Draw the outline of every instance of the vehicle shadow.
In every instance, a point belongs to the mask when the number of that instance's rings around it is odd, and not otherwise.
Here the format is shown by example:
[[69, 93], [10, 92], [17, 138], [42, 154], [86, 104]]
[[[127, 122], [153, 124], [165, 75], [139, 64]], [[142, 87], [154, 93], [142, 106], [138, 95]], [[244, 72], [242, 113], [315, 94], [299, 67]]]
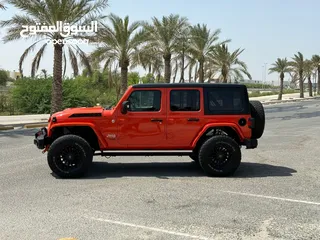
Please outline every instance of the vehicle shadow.
[[269, 164], [255, 163], [247, 162], [243, 162], [235, 173], [232, 177], [235, 178], [249, 178], [270, 177], [281, 177], [292, 176], [293, 174], [298, 172], [294, 169], [282, 166], [278, 166]]
[[[98, 162], [94, 162], [88, 174], [82, 179], [95, 179], [110, 178], [133, 177], [155, 177], [163, 179], [167, 179], [171, 177], [206, 177], [200, 166], [194, 162], [173, 162], [133, 163], [120, 163]], [[298, 171], [293, 169], [281, 166], [277, 166], [268, 164], [256, 163], [243, 162], [233, 176], [227, 178], [250, 178], [273, 177], [283, 177], [290, 176]]]

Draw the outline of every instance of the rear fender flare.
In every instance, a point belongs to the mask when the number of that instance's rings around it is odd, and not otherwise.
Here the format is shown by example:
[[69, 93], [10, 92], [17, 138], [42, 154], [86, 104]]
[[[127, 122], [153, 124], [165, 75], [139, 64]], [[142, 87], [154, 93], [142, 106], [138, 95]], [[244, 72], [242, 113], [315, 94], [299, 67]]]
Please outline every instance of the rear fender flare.
[[100, 146], [100, 148], [104, 148], [108, 146], [108, 144], [103, 137], [103, 136], [97, 129], [94, 124], [90, 123], [59, 123], [52, 125], [51, 126], [48, 132], [48, 136], [50, 137], [52, 133], [52, 130], [58, 127], [89, 127], [93, 130], [96, 135], [98, 139], [98, 142]]
[[195, 148], [199, 140], [203, 135], [209, 128], [224, 127], [230, 127], [234, 129], [238, 135], [241, 142], [242, 141], [243, 141], [245, 137], [244, 136], [239, 126], [235, 124], [229, 123], [222, 123], [218, 124], [211, 124], [205, 125], [203, 129], [201, 130], [193, 141], [192, 144], [192, 148]]

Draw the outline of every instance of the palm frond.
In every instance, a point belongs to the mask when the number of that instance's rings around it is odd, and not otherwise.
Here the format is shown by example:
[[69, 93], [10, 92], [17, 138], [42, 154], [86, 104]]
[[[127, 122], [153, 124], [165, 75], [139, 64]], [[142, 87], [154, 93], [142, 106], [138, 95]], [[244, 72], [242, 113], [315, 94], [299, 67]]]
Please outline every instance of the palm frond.
[[82, 65], [83, 66], [88, 70], [88, 74], [91, 75], [92, 75], [92, 70], [88, 55], [79, 48], [80, 47], [76, 45], [75, 48], [77, 54], [80, 59], [80, 61]]
[[232, 78], [238, 78], [236, 79], [242, 78], [242, 74], [244, 74], [250, 79], [252, 79], [252, 77], [248, 70], [248, 68], [245, 62], [241, 61], [239, 58], [240, 54], [243, 53], [244, 49], [236, 49], [235, 51], [231, 52], [229, 50], [227, 44], [217, 45], [216, 47], [208, 56], [209, 67], [210, 66], [212, 66], [212, 68], [219, 69], [220, 74], [219, 78], [225, 81], [229, 81], [230, 82]]
[[79, 73], [78, 63], [77, 58], [74, 52], [73, 52], [72, 48], [69, 47], [68, 50], [69, 57], [71, 64], [71, 66], [73, 70], [74, 76], [77, 76]]
[[23, 63], [25, 59], [31, 51], [33, 51], [37, 44], [38, 43], [43, 40], [40, 40], [34, 43], [26, 49], [22, 55], [21, 56], [19, 62], [19, 71], [22, 72], [23, 72], [22, 67]]
[[65, 77], [67, 65], [67, 60], [65, 52], [63, 52], [63, 66], [64, 64], [63, 71], [63, 79]]
[[31, 77], [35, 77], [35, 73], [38, 71], [41, 59], [42, 59], [45, 49], [47, 45], [47, 43], [45, 43], [39, 50], [35, 56], [32, 62], [31, 73]]
[[0, 5], [0, 9], [5, 10], [6, 8], [1, 2]]

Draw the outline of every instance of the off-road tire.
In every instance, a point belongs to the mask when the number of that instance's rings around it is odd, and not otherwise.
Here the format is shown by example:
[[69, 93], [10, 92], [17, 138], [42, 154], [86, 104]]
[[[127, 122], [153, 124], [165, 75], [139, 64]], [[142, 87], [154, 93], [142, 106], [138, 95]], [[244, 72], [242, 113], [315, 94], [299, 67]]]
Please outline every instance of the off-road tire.
[[261, 102], [259, 101], [250, 101], [251, 116], [255, 119], [255, 126], [252, 130], [252, 139], [259, 139], [263, 134], [265, 127], [265, 113], [264, 108]]
[[[87, 141], [80, 137], [75, 135], [64, 135], [55, 140], [51, 145], [48, 151], [47, 159], [49, 166], [53, 173], [62, 178], [78, 178], [84, 176], [87, 172], [92, 162], [93, 158], [93, 154], [92, 149]], [[63, 161], [61, 156], [65, 156], [64, 157]], [[75, 165], [76, 166], [70, 166]]]
[[237, 142], [233, 139], [228, 136], [222, 135], [218, 135], [212, 137], [205, 142], [203, 144], [200, 149], [199, 154], [199, 163], [204, 172], [209, 176], [218, 177], [224, 177], [228, 176], [233, 175], [238, 168], [241, 162], [241, 151], [239, 146]]

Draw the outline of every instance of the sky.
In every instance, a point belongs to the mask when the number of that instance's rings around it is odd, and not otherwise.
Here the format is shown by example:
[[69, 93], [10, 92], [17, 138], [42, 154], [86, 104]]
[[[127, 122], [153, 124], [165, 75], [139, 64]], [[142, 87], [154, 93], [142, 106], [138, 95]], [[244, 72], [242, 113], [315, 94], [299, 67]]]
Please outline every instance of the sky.
[[[266, 75], [267, 82], [277, 84], [279, 78], [277, 74], [265, 74], [277, 58], [285, 58], [289, 60], [299, 51], [308, 59], [314, 54], [320, 54], [320, 47], [317, 43], [320, 38], [320, 33], [318, 25], [318, 14], [320, 7], [320, 1], [316, 0], [240, 0], [200, 0], [196, 1], [184, 0], [110, 0], [104, 14], [113, 13], [121, 17], [128, 15], [130, 21], [143, 20], [149, 20], [153, 17], [160, 18], [165, 15], [176, 14], [187, 17], [191, 24], [206, 24], [211, 30], [221, 29], [220, 40], [231, 39], [228, 49], [233, 50], [238, 48], [245, 49], [239, 58], [248, 65], [248, 69], [254, 80], [264, 80]], [[17, 41], [6, 43], [0, 42], [0, 68], [12, 71], [18, 69], [19, 58], [26, 48], [33, 43], [29, 40], [22, 39]], [[48, 48], [39, 69], [47, 69], [48, 73], [52, 73], [53, 61], [53, 51]], [[0, 20], [6, 20], [19, 12], [15, 9], [8, 5], [6, 11], [0, 10]], [[23, 66], [25, 75], [30, 74], [31, 64], [33, 55], [31, 55]], [[81, 46], [84, 51], [91, 51], [92, 47]], [[1, 40], [5, 32], [3, 28], [0, 32]], [[285, 80], [289, 80], [289, 76], [285, 76]], [[70, 67], [67, 72], [70, 73]]]

